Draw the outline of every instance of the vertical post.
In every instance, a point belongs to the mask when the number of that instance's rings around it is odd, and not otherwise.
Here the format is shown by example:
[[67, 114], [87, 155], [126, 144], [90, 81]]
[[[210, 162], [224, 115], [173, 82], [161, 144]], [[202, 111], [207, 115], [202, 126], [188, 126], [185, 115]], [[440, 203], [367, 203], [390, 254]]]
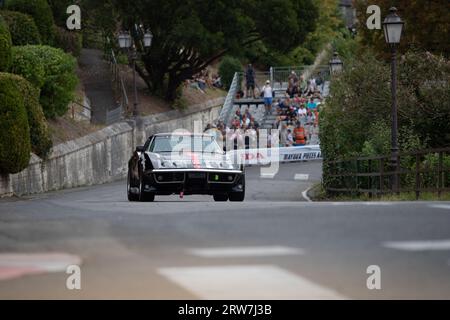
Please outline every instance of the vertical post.
[[380, 194], [384, 193], [383, 192], [384, 186], [384, 158], [381, 158], [380, 161]]
[[136, 48], [133, 47], [133, 73], [134, 91], [134, 101], [133, 116], [137, 116], [138, 114], [138, 98], [137, 89], [136, 70], [136, 65], [137, 55]]
[[444, 188], [443, 183], [443, 157], [444, 151], [440, 151], [442, 152], [439, 152], [438, 169], [438, 195], [439, 199], [441, 197], [442, 189]]
[[372, 161], [370, 158], [368, 161], [368, 175], [369, 173], [368, 180], [368, 184], [369, 196], [371, 198], [373, 197], [372, 186], [372, 175], [371, 177], [372, 171]]
[[398, 156], [398, 151], [399, 151], [397, 134], [398, 134], [397, 108], [397, 66], [396, 58], [397, 52], [395, 45], [391, 45], [391, 93], [392, 97], [391, 114], [391, 165], [393, 169], [394, 173], [392, 177], [392, 192], [399, 192], [399, 178], [398, 173], [399, 169]]
[[420, 155], [418, 154], [416, 154], [416, 165], [415, 172], [416, 170], [415, 181], [415, 188], [416, 200], [418, 200], [420, 196]]

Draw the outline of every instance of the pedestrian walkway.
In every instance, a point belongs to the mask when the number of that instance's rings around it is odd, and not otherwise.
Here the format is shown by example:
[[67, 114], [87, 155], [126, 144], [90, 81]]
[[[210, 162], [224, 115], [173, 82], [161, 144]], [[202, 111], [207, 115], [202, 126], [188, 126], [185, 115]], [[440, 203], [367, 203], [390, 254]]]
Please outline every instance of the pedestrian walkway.
[[93, 49], [83, 49], [79, 59], [80, 71], [80, 77], [84, 85], [87, 97], [88, 97], [91, 103], [92, 115], [92, 122], [97, 123], [107, 123], [107, 117], [108, 111], [112, 111], [117, 109], [118, 105], [114, 98], [114, 92], [112, 86], [112, 76], [108, 62], [103, 59], [103, 53], [101, 50]]

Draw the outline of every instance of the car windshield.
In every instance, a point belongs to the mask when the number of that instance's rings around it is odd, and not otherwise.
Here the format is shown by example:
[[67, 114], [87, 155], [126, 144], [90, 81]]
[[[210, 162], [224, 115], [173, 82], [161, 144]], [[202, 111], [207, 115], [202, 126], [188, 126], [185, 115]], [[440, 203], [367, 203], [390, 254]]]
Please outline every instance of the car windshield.
[[193, 152], [216, 153], [221, 153], [223, 152], [220, 147], [212, 136], [208, 136], [178, 135], [168, 135], [166, 136], [157, 136], [154, 140], [150, 146], [149, 151], [157, 153], [162, 152]]

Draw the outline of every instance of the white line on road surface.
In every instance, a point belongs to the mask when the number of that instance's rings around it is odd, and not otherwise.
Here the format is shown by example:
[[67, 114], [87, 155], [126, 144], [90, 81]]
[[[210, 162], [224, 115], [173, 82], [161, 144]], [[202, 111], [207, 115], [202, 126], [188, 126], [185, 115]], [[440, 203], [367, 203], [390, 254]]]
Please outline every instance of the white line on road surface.
[[311, 189], [313, 187], [309, 187], [309, 188], [303, 191], [302, 194], [303, 197], [306, 201], [311, 202], [313, 201], [309, 198], [308, 193]]
[[399, 250], [410, 251], [431, 251], [446, 250], [450, 250], [450, 240], [424, 240], [422, 241], [400, 241], [384, 242], [383, 245], [385, 247]]
[[445, 209], [450, 210], [450, 205], [440, 204], [437, 204], [433, 205], [428, 206], [432, 208]]
[[0, 256], [0, 280], [5, 280], [15, 278], [29, 274], [36, 274], [52, 272], [59, 272], [66, 271], [66, 268], [70, 265], [81, 265], [81, 260], [78, 256], [62, 253], [6, 253], [2, 253]]
[[206, 258], [225, 258], [248, 257], [259, 257], [272, 256], [295, 255], [299, 255], [304, 254], [304, 250], [298, 248], [294, 248], [281, 246], [263, 246], [259, 247], [235, 247], [199, 248], [189, 249], [188, 252], [189, 254]]
[[295, 174], [294, 179], [295, 180], [301, 180], [306, 181], [304, 180], [309, 180], [309, 174]]
[[241, 300], [302, 299], [344, 299], [346, 298], [335, 291], [312, 282], [307, 279], [272, 265], [246, 265], [244, 266], [221, 266], [201, 267], [167, 268], [159, 269], [158, 273], [163, 275], [173, 282], [188, 290], [203, 299], [226, 299]]
[[273, 179], [275, 177], [276, 173], [260, 173], [260, 177], [264, 179]]

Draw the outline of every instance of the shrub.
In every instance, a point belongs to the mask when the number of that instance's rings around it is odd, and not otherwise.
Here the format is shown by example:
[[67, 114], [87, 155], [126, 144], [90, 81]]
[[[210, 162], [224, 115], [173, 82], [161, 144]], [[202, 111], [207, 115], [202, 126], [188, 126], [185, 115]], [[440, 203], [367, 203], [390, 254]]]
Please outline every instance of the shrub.
[[46, 120], [41, 106], [39, 102], [39, 90], [32, 85], [29, 81], [20, 76], [6, 73], [0, 73], [0, 81], [3, 79], [9, 79], [15, 83], [23, 98], [24, 107], [27, 111], [28, 118], [28, 122], [30, 129], [30, 134], [31, 148], [33, 152], [42, 158], [46, 158], [52, 146], [50, 135]]
[[60, 48], [64, 50], [65, 52], [70, 53], [76, 57], [80, 56], [82, 48], [82, 34], [74, 31], [69, 31], [65, 29], [60, 27], [56, 27], [55, 40], [55, 45]]
[[13, 73], [21, 75], [29, 81], [36, 87], [41, 90], [40, 97], [40, 102], [47, 118], [51, 118], [64, 115], [67, 110], [67, 106], [73, 97], [73, 92], [77, 84], [78, 80], [75, 73], [76, 61], [70, 54], [66, 54], [60, 49], [44, 46], [29, 45], [20, 47], [13, 47], [13, 65], [12, 69]]
[[21, 94], [13, 80], [7, 76], [0, 78], [0, 168], [0, 173], [16, 173], [21, 171], [26, 168], [29, 162], [31, 149], [30, 142], [30, 131], [26, 111]]
[[44, 44], [52, 45], [54, 40], [54, 21], [52, 11], [49, 5], [46, 0], [6, 0], [6, 8], [13, 11], [17, 11], [28, 14], [32, 16], [39, 31], [41, 39]]
[[233, 57], [227, 56], [225, 57], [224, 57], [219, 67], [219, 74], [221, 78], [222, 82], [227, 89], [229, 88], [232, 82], [235, 72], [241, 72], [243, 71], [242, 66], [239, 60]]
[[0, 18], [0, 71], [7, 71], [11, 63], [11, 48], [12, 44], [11, 40], [11, 36], [8, 28], [2, 17], [1, 15]]
[[12, 44], [16, 46], [30, 44], [41, 44], [40, 36], [39, 32], [33, 18], [29, 15], [18, 12], [12, 11], [1, 11], [0, 13], [4, 18], [9, 28], [11, 34]]

